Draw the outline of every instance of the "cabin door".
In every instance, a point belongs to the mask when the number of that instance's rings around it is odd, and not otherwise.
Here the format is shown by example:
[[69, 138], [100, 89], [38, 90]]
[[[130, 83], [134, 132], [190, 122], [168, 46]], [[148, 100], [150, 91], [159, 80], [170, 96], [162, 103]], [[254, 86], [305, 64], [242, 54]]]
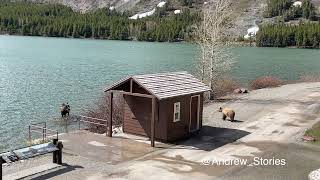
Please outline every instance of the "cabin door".
[[190, 120], [189, 131], [191, 132], [195, 131], [199, 129], [199, 122], [200, 116], [199, 118], [200, 113], [199, 108], [200, 110], [200, 95], [194, 95], [196, 96], [192, 96], [190, 100]]

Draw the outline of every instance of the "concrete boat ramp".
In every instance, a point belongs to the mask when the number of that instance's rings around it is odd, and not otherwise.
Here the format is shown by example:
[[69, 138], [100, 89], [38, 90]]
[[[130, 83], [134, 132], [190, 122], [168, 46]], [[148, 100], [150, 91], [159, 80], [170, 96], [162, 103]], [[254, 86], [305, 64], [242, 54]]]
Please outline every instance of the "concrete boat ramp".
[[[30, 174], [24, 179], [70, 179], [74, 180], [85, 179], [91, 180], [110, 179], [147, 179], [151, 180], [172, 179], [256, 179], [282, 179], [299, 180], [308, 179], [309, 174], [320, 168], [320, 145], [301, 142], [301, 137], [307, 129], [320, 120], [320, 83], [302, 83], [286, 85], [276, 88], [253, 91], [246, 95], [236, 95], [235, 100], [224, 102], [218, 102], [207, 104], [204, 109], [204, 127], [198, 135], [186, 140], [171, 144], [156, 143], [156, 147], [151, 149], [149, 140], [141, 137], [119, 134], [111, 138], [105, 136], [82, 131], [61, 135], [64, 146], [63, 153], [63, 165], [58, 167], [51, 167], [47, 164], [51, 162], [53, 157], [49, 154], [2, 167], [5, 177], [15, 177], [16, 172]], [[216, 111], [220, 106], [234, 108], [237, 113], [235, 122], [221, 120], [221, 114]]]

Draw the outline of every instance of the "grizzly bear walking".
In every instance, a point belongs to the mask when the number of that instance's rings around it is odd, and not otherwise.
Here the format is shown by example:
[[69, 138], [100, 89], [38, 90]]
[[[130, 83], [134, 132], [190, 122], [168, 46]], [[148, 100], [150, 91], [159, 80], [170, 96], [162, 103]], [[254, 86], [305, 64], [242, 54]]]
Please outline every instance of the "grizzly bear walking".
[[227, 117], [229, 117], [231, 121], [234, 121], [235, 115], [235, 111], [233, 109], [229, 108], [224, 108], [220, 107], [219, 110], [220, 113], [221, 111], [223, 115], [222, 118], [224, 120], [226, 120]]

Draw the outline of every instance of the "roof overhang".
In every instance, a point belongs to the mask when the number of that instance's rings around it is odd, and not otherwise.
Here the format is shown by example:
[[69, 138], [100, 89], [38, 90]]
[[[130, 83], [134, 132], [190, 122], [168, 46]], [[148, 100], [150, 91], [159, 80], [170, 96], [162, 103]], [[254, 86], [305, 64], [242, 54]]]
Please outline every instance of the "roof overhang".
[[154, 96], [159, 100], [176, 97], [178, 96], [182, 96], [190, 94], [203, 93], [211, 90], [210, 88], [201, 82], [190, 74], [186, 72], [173, 72], [171, 73], [166, 73], [152, 74], [140, 75], [130, 76], [122, 79], [118, 81], [104, 90], [105, 92], [107, 91], [114, 90], [125, 83], [130, 82], [130, 81], [134, 82], [144, 89], [149, 93]]

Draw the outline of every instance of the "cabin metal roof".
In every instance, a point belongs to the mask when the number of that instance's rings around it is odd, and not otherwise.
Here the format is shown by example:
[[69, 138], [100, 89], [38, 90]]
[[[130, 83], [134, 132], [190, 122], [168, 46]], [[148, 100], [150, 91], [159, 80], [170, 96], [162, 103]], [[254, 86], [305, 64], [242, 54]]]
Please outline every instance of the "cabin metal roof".
[[192, 75], [187, 72], [172, 72], [168, 73], [148, 74], [142, 75], [138, 75], [130, 76], [121, 80], [109, 87], [104, 90], [107, 91], [112, 90], [128, 81], [132, 80], [131, 79], [147, 91], [152, 95], [154, 95], [157, 99], [161, 100], [162, 99], [185, 95], [210, 91], [211, 89]]

